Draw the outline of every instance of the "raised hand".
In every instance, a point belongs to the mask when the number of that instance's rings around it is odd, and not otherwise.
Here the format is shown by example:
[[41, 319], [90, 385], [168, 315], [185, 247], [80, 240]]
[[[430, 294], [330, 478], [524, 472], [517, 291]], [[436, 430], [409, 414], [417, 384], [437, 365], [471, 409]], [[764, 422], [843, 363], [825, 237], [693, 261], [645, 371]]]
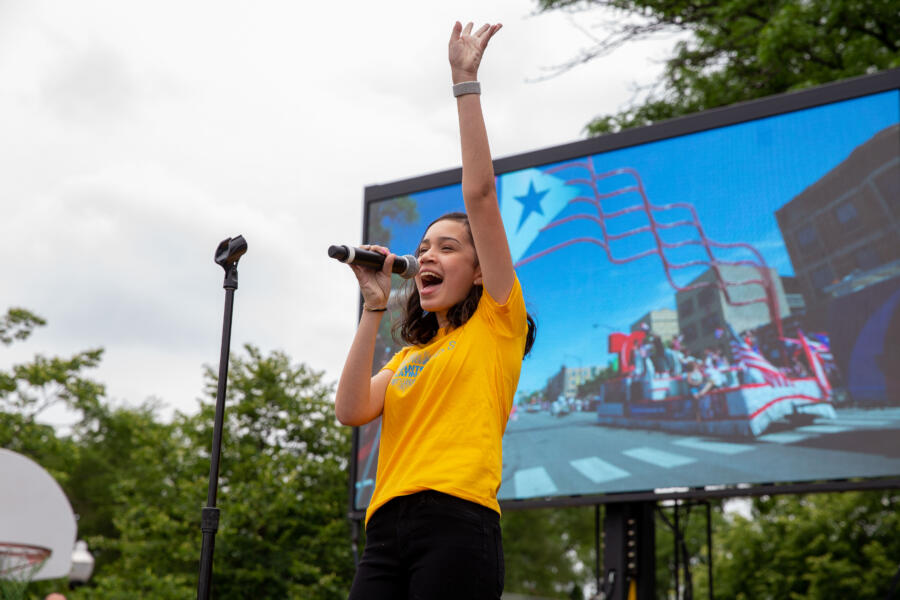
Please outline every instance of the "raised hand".
[[456, 22], [453, 28], [449, 44], [449, 59], [454, 84], [465, 81], [473, 81], [477, 79], [477, 72], [484, 52], [492, 36], [501, 28], [502, 24], [485, 24], [472, 34], [473, 23], [468, 23], [464, 29], [460, 22]]

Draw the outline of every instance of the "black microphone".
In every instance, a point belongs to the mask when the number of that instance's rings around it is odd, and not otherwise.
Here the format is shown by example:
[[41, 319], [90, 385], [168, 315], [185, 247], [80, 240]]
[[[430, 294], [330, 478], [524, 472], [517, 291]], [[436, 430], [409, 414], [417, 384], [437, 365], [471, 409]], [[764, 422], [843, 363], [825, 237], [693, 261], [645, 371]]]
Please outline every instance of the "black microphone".
[[[328, 253], [330, 257], [345, 263], [358, 265], [373, 269], [380, 270], [383, 266], [386, 256], [380, 253], [344, 245], [333, 245], [328, 248]], [[407, 279], [414, 277], [418, 271], [419, 266], [416, 258], [412, 255], [396, 256], [391, 271]]]

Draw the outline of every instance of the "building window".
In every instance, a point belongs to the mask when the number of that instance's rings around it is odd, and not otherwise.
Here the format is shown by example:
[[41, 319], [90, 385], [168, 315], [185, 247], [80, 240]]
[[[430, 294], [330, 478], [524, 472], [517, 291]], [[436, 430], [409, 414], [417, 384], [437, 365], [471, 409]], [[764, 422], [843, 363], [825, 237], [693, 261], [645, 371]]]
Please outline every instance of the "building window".
[[818, 291], [822, 291], [827, 286], [834, 282], [834, 274], [830, 266], [827, 263], [813, 270], [810, 275], [813, 287]]
[[705, 307], [712, 303], [714, 299], [715, 295], [715, 290], [709, 287], [705, 287], [700, 293], [698, 297], [698, 302], [700, 306]]
[[680, 319], [683, 319], [691, 315], [694, 311], [694, 301], [693, 297], [689, 297], [682, 300], [678, 305], [678, 314]]
[[802, 294], [786, 294], [787, 303], [791, 311], [791, 314], [800, 313], [805, 309], [805, 300]]
[[836, 209], [835, 214], [838, 222], [842, 228], [853, 229], [861, 225], [858, 212], [855, 205], [849, 201], [842, 204]]
[[801, 251], [805, 253], [810, 253], [818, 251], [820, 247], [820, 243], [815, 228], [811, 223], [799, 229], [796, 233], [796, 240]]
[[689, 343], [696, 338], [696, 331], [694, 323], [686, 326], [682, 329], [682, 333], [684, 337], [684, 342]]
[[860, 269], [865, 270], [873, 269], [881, 264], [880, 256], [875, 246], [865, 246], [855, 252], [854, 257], [857, 265]]

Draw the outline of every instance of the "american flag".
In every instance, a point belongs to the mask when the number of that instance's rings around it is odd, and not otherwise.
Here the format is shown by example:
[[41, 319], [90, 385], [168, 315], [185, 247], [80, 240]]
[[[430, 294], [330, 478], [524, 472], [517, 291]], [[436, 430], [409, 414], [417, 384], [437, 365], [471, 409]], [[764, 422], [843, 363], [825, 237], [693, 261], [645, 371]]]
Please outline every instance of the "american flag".
[[829, 339], [827, 335], [819, 333], [814, 333], [806, 338], [810, 349], [814, 351], [823, 362], [826, 368], [834, 364], [834, 358], [830, 348]]
[[[804, 336], [798, 330], [798, 334], [805, 338], [805, 340], [810, 350], [815, 353], [820, 360], [827, 371], [833, 370], [835, 367], [833, 354], [831, 353], [829, 339], [826, 334], [816, 333]], [[790, 346], [799, 348], [802, 351], [806, 351], [803, 342], [798, 338], [782, 338]]]
[[[806, 337], [802, 331], [798, 330], [798, 335], [816, 380], [823, 393], [827, 396], [831, 392], [831, 387], [825, 372], [825, 368], [823, 364], [823, 358], [818, 349], [823, 345], [814, 341]], [[830, 358], [831, 356], [826, 345], [823, 350]]]
[[754, 369], [760, 372], [765, 381], [770, 385], [774, 387], [785, 386], [789, 384], [789, 379], [759, 353], [753, 349], [747, 341], [743, 340], [737, 336], [729, 324], [728, 327], [730, 334], [730, 343], [734, 360], [748, 369]]

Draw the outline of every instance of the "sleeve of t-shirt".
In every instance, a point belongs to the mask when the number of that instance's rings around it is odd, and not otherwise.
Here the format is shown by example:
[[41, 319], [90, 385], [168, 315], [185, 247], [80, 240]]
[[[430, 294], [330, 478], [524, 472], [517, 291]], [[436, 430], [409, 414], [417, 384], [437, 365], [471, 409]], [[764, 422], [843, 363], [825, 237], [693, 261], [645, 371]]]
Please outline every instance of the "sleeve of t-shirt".
[[405, 347], [393, 355], [393, 357], [379, 370], [389, 370], [396, 373], [402, 362], [408, 353], [409, 347]]
[[500, 304], [485, 290], [481, 300], [485, 309], [485, 318], [491, 325], [492, 329], [500, 335], [507, 337], [518, 337], [523, 336], [527, 333], [526, 309], [521, 285], [516, 275], [508, 298], [505, 303]]

